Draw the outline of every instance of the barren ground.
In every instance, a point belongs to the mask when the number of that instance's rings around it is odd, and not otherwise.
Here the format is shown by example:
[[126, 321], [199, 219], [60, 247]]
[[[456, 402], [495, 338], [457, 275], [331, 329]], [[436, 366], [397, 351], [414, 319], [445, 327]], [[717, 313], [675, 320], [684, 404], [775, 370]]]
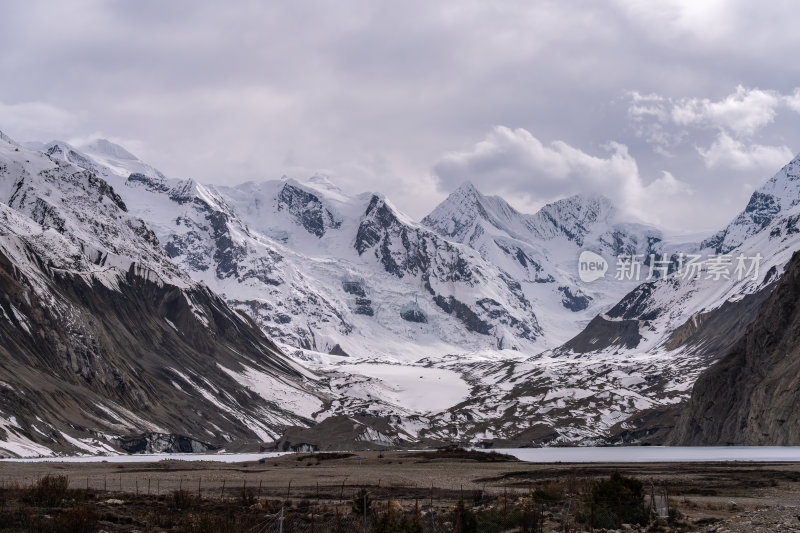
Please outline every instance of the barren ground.
[[[426, 455], [416, 452], [360, 452], [352, 454], [294, 454], [245, 463], [196, 462], [175, 460], [152, 463], [38, 463], [0, 462], [0, 486], [6, 495], [0, 505], [0, 513], [12, 513], [23, 508], [23, 497], [15, 498], [13, 491], [28, 488], [47, 475], [66, 475], [69, 480], [69, 488], [89, 495], [101, 518], [101, 529], [123, 531], [181, 531], [180, 527], [152, 527], [146, 515], [180, 489], [189, 493], [196, 503], [208, 506], [247, 499], [248, 509], [276, 510], [288, 504], [296, 507], [299, 500], [312, 511], [350, 513], [351, 500], [358, 489], [366, 488], [378, 507], [425, 513], [432, 509], [452, 508], [460, 498], [479, 508], [504, 502], [534, 501], [537, 489], [557, 496], [559, 504], [547, 503], [544, 531], [561, 530], [563, 522], [578, 528], [567, 515], [581, 505], [582, 495], [592, 483], [616, 471], [643, 481], [648, 494], [666, 491], [671, 508], [678, 511], [678, 519], [661, 525], [663, 531], [763, 531], [800, 531], [800, 463], [761, 463], [739, 462], [713, 463], [539, 464], [514, 461], [477, 461], [469, 457]], [[271, 501], [272, 507], [259, 507], [261, 501]], [[114, 506], [113, 513], [104, 512], [105, 506]], [[0, 526], [15, 531], [12, 523]], [[112, 519], [126, 514], [125, 521]]]

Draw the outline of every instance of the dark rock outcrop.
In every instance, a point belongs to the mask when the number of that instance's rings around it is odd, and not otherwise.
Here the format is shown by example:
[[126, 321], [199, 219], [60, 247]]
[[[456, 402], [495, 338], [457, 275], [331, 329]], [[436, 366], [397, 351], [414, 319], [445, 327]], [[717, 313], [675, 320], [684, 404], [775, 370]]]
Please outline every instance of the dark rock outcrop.
[[343, 415], [337, 415], [325, 419], [318, 424], [310, 428], [298, 427], [289, 427], [280, 439], [275, 443], [275, 449], [279, 451], [343, 451], [393, 448], [401, 443], [396, 431], [391, 425], [387, 417], [379, 417], [367, 415], [358, 415], [351, 417]]
[[570, 351], [577, 353], [589, 353], [616, 347], [619, 348], [632, 349], [637, 347], [642, 339], [639, 329], [640, 325], [639, 320], [610, 320], [599, 314], [577, 335], [565, 343], [559, 350]]
[[146, 433], [141, 435], [116, 438], [111, 439], [112, 444], [132, 454], [173, 453], [199, 453], [212, 451], [216, 451], [220, 448], [183, 435], [156, 433]]
[[795, 253], [777, 286], [761, 307], [757, 317], [748, 327], [745, 333], [723, 358], [704, 372], [695, 383], [691, 397], [669, 441], [673, 444], [690, 445], [799, 445], [800, 439], [800, 253]]
[[341, 226], [341, 222], [323, 203], [317, 196], [296, 186], [286, 183], [278, 195], [278, 203], [277, 207], [279, 211], [284, 210], [288, 211], [305, 230], [318, 237], [322, 237], [330, 227], [335, 229]]

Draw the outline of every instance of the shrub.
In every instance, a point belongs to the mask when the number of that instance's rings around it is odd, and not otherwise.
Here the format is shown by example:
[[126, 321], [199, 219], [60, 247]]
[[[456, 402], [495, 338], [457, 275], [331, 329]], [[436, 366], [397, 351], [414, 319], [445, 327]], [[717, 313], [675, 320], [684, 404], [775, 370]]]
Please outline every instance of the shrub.
[[368, 492], [365, 488], [361, 488], [354, 496], [352, 500], [351, 506], [353, 513], [359, 516], [363, 516], [364, 512], [369, 513], [373, 505]]
[[171, 506], [176, 509], [188, 509], [192, 504], [193, 500], [192, 496], [189, 491], [185, 490], [176, 490], [171, 494], [170, 501]]
[[579, 514], [578, 519], [584, 523], [596, 528], [617, 528], [622, 523], [631, 523], [646, 524], [647, 518], [643, 510], [644, 491], [641, 481], [631, 477], [625, 476], [615, 471], [608, 479], [599, 481], [594, 484], [587, 499], [585, 511]]
[[68, 495], [68, 477], [64, 475], [50, 475], [48, 474], [39, 480], [35, 486], [28, 490], [26, 494], [23, 496], [23, 500], [29, 503], [40, 506], [52, 507], [60, 504]]
[[75, 506], [58, 516], [55, 521], [55, 530], [60, 532], [79, 533], [94, 533], [98, 528], [98, 514], [93, 508], [86, 506]]
[[532, 494], [534, 499], [539, 502], [560, 502], [563, 498], [563, 492], [562, 487], [557, 484], [558, 483], [546, 483], [536, 488]]

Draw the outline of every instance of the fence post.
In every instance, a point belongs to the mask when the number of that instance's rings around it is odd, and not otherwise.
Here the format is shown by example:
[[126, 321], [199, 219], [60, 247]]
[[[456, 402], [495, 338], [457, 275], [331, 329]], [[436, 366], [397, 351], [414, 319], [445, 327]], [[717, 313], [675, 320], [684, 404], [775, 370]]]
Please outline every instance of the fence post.
[[504, 495], [503, 516], [503, 527], [505, 530], [507, 523], [507, 502], [508, 504], [507, 488], [504, 487]]
[[367, 495], [365, 492], [363, 499], [363, 511], [364, 529], [364, 533], [368, 533], [367, 518]]

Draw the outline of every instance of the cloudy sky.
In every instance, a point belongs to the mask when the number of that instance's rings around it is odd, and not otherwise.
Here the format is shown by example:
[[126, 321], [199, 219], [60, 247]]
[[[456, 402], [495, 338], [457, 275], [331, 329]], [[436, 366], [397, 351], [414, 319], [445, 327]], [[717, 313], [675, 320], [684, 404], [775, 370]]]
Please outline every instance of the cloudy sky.
[[469, 180], [486, 194], [501, 194], [524, 212], [577, 192], [602, 192], [630, 215], [680, 231], [716, 230], [742, 209], [753, 189], [800, 151], [797, 132], [800, 124], [800, 12], [793, 3], [775, 0], [759, 5], [749, 0], [470, 1], [447, 2], [358, 0], [274, 2], [98, 1], [43, 2], [8, 0], [0, 8], [0, 130], [19, 141], [60, 139], [76, 143], [101, 136], [116, 141], [171, 176], [218, 184], [324, 173], [347, 192], [382, 191], [411, 216], [421, 218], [461, 182]]

